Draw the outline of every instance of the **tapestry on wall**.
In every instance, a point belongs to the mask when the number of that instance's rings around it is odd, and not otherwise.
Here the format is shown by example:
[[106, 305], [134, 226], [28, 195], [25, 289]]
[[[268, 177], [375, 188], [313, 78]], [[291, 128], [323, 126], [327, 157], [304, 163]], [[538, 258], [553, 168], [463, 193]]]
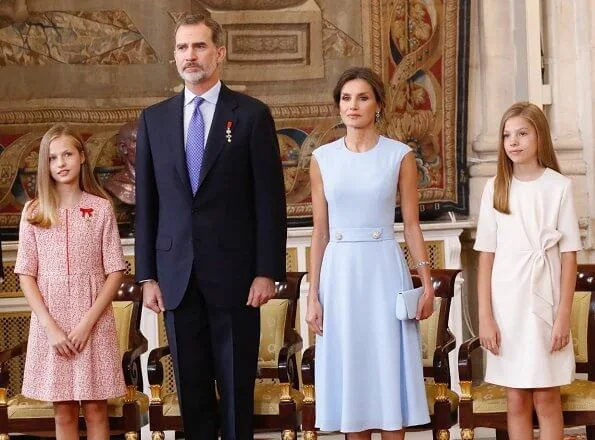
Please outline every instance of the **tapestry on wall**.
[[[382, 128], [383, 133], [408, 144], [415, 153], [418, 169], [419, 207], [421, 219], [434, 219], [447, 210], [468, 215], [468, 184], [466, 172], [466, 150], [469, 6], [469, 0], [397, 0], [385, 1], [362, 1], [362, 28], [365, 64], [381, 75], [387, 89], [387, 113]], [[281, 145], [286, 155], [285, 169], [290, 221], [294, 224], [311, 224], [311, 205], [309, 196], [308, 167], [312, 150], [343, 135], [344, 131], [338, 119], [323, 121], [311, 120], [313, 127], [301, 127], [283, 133]], [[400, 220], [400, 209], [396, 207], [396, 221]]]
[[[341, 136], [344, 131], [330, 95], [340, 72], [354, 65], [368, 65], [382, 76], [388, 91], [387, 113], [381, 131], [410, 145], [417, 156], [421, 219], [432, 219], [449, 210], [466, 214], [468, 201], [465, 156], [469, 11], [469, 0], [355, 0], [346, 4], [343, 0], [278, 0], [229, 3], [225, 0], [188, 0], [188, 10], [208, 13], [223, 25], [228, 53], [222, 78], [230, 87], [257, 97], [269, 104], [276, 123], [284, 170], [289, 226], [311, 225], [312, 217], [309, 178], [310, 153], [316, 148]], [[172, 34], [176, 19], [184, 12], [176, 1], [164, 0], [163, 7], [148, 10], [141, 5], [129, 5], [127, 10], [112, 10], [109, 0], [83, 1], [76, 3], [80, 10], [28, 11], [27, 0], [12, 1], [0, 0], [0, 195], [0, 229], [15, 236], [23, 204], [34, 196], [38, 145], [44, 131], [55, 122], [69, 122], [83, 134], [97, 178], [114, 196], [118, 221], [124, 233], [132, 233], [134, 206], [130, 199], [133, 158], [122, 139], [122, 126], [136, 119], [142, 108], [180, 92], [182, 85], [172, 62]]]

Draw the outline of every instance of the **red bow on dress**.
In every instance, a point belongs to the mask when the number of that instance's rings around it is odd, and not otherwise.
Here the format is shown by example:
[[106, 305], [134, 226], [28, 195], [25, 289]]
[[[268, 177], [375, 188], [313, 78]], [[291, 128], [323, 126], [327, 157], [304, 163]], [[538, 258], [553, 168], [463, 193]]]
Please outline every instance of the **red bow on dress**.
[[80, 208], [81, 214], [82, 212], [82, 217], [84, 218], [88, 216], [88, 217], [92, 217], [93, 209], [94, 208]]

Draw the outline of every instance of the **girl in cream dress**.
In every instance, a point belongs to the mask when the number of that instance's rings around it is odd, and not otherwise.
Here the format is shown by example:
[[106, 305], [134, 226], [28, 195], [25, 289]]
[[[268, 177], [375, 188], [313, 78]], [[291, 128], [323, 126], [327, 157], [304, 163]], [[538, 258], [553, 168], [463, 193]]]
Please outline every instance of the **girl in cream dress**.
[[480, 252], [478, 286], [481, 345], [488, 351], [485, 381], [507, 387], [509, 436], [512, 440], [532, 438], [531, 412], [535, 407], [543, 438], [562, 438], [563, 429], [559, 387], [574, 380], [574, 357], [569, 325], [576, 272], [576, 253], [581, 247], [577, 218], [573, 204], [571, 180], [560, 174], [546, 118], [539, 108], [529, 103], [517, 103], [504, 114], [501, 126], [501, 137], [497, 175], [487, 182], [483, 194], [474, 249]]

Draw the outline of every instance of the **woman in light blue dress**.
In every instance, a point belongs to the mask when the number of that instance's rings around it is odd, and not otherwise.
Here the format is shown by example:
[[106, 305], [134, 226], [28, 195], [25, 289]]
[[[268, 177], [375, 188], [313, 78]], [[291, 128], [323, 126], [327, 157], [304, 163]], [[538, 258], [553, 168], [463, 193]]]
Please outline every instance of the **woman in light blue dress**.
[[[404, 439], [404, 427], [428, 423], [429, 417], [425, 394], [418, 321], [432, 315], [434, 296], [426, 250], [418, 218], [417, 170], [414, 154], [407, 145], [379, 135], [375, 125], [384, 107], [385, 95], [381, 79], [368, 68], [351, 68], [341, 75], [333, 95], [347, 132], [345, 137], [314, 150], [310, 168], [314, 227], [312, 237], [307, 322], [316, 335], [316, 426], [323, 431], [340, 431], [347, 434], [347, 440], [371, 439], [371, 430], [382, 430], [382, 440]], [[396, 294], [413, 287], [406, 261], [394, 237], [394, 213], [398, 189], [406, 241], [425, 289], [418, 303], [416, 319], [400, 321], [395, 316]]]

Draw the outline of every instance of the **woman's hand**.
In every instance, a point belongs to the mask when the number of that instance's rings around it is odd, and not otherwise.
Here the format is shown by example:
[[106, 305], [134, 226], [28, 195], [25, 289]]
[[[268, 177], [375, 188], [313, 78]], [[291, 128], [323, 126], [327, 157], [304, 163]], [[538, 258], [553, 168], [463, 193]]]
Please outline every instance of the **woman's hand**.
[[306, 320], [311, 331], [320, 336], [322, 336], [323, 320], [323, 316], [322, 307], [319, 301], [317, 294], [309, 294], [307, 302], [307, 311]]
[[86, 345], [88, 341], [92, 327], [84, 319], [79, 322], [79, 324], [69, 333], [68, 338], [78, 352], [82, 352]]
[[554, 323], [552, 331], [551, 346], [551, 352], [562, 350], [570, 341], [570, 325], [569, 318], [558, 315]]
[[70, 358], [76, 355], [77, 351], [74, 345], [67, 336], [65, 332], [54, 323], [52, 323], [46, 328], [46, 332], [49, 344], [58, 354], [65, 357]]
[[479, 333], [480, 343], [482, 347], [490, 351], [493, 355], [498, 355], [500, 346], [501, 338], [500, 332], [497, 324], [493, 316], [484, 318], [480, 317], [479, 322]]
[[424, 293], [420, 297], [418, 304], [416, 316], [416, 320], [424, 320], [431, 316], [433, 312], [434, 306], [434, 298], [435, 298], [433, 286], [429, 285], [424, 287]]

